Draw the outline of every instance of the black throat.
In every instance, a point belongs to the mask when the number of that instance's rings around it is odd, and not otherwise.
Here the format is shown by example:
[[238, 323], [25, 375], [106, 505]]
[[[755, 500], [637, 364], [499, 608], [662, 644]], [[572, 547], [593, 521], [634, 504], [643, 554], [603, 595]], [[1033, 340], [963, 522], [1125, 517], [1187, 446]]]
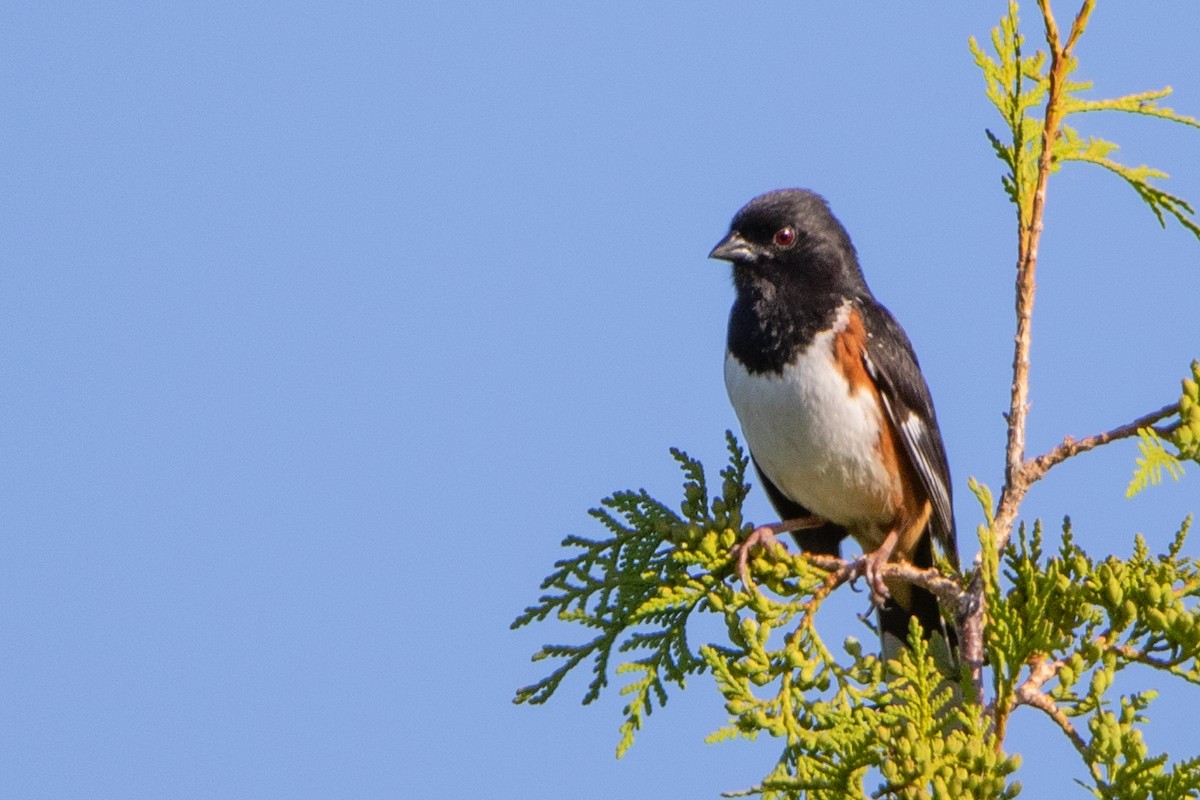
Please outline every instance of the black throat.
[[819, 333], [831, 329], [840, 308], [847, 300], [846, 295], [826, 286], [807, 286], [801, 281], [781, 280], [758, 267], [738, 266], [733, 270], [737, 295], [730, 314], [727, 344], [729, 352], [752, 374], [780, 374], [813, 339]]

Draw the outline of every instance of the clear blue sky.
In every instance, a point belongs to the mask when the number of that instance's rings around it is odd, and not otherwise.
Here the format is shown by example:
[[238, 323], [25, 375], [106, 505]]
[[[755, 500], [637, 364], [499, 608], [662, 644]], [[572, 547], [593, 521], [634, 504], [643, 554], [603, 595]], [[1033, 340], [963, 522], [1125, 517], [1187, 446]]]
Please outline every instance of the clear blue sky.
[[[706, 676], [654, 717], [628, 757], [613, 760], [622, 702], [615, 692], [582, 709], [580, 678], [546, 708], [512, 707], [512, 691], [543, 674], [527, 657], [543, 642], [580, 636], [555, 624], [513, 633], [507, 623], [535, 597], [565, 534], [597, 531], [584, 511], [612, 490], [639, 485], [670, 498], [680, 482], [666, 448], [680, 445], [717, 468], [732, 415], [720, 379], [725, 320], [732, 293], [726, 265], [704, 258], [741, 204], [764, 189], [802, 185], [824, 192], [856, 241], [871, 286], [909, 330], [932, 388], [950, 453], [964, 555], [972, 556], [978, 512], [964, 487], [972, 475], [999, 488], [1011, 334], [1012, 217], [983, 128], [999, 126], [965, 45], [969, 34], [986, 39], [1005, 3], [449, 2], [416, 3], [8, 4], [0, 14], [2, 213], [0, 244], [0, 531], [0, 796], [38, 798], [696, 798], [752, 784], [776, 758], [776, 743], [703, 745], [725, 716]], [[1200, 246], [1177, 227], [1163, 232], [1130, 191], [1100, 171], [1068, 169], [1052, 185], [1035, 326], [1031, 451], [1115, 425], [1170, 401], [1199, 345], [1194, 302]], [[1081, 50], [1083, 73], [1109, 94], [1174, 84], [1172, 107], [1200, 114], [1200, 5], [1101, 3]], [[1136, 451], [1127, 443], [1055, 470], [1025, 508], [1054, 522], [1067, 512], [1092, 553], [1127, 552], [1137, 529], [1162, 548], [1186, 512], [1200, 508], [1200, 473], [1129, 502], [1121, 498]], [[1091, 117], [1084, 130], [1119, 140], [1125, 160], [1165, 167], [1175, 191], [1200, 202], [1200, 132], [1116, 117]], [[1085, 796], [1061, 769], [1073, 756], [1035, 711], [1019, 713], [1011, 744], [1025, 753], [1027, 797]], [[1151, 709], [1150, 748], [1195, 756], [1197, 691], [1171, 688]], [[858, 595], [824, 615], [830, 640], [857, 633]], [[757, 492], [750, 513], [771, 516]]]

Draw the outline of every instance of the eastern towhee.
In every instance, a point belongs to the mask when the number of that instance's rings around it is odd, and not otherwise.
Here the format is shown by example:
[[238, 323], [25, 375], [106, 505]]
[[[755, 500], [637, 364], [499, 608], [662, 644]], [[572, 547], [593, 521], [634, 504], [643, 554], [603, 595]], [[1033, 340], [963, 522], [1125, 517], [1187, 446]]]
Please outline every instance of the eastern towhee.
[[904, 560], [918, 567], [932, 567], [934, 541], [956, 569], [958, 562], [948, 465], [930, 394], [907, 336], [889, 312], [877, 302], [865, 282], [851, 240], [822, 197], [808, 190], [790, 189], [761, 194], [738, 212], [727, 235], [709, 255], [732, 263], [736, 297], [730, 314], [725, 369], [726, 387], [765, 490], [784, 522], [758, 529], [751, 547], [778, 532], [791, 530], [802, 551], [839, 556], [841, 539], [851, 534], [865, 552], [864, 572], [877, 608], [885, 653], [897, 651], [887, 638], [907, 642], [909, 618], [916, 616], [928, 636], [937, 631], [953, 642], [954, 632], [945, 628], [935, 595], [923, 588], [878, 574], [882, 564]]

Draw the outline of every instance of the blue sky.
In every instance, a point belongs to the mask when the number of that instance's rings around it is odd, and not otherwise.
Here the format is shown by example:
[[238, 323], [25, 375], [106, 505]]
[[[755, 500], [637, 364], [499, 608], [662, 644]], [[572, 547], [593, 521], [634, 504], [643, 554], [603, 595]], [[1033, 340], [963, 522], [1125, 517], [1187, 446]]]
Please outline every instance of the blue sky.
[[[721, 380], [725, 318], [732, 294], [726, 265], [704, 258], [740, 205], [764, 189], [803, 185], [824, 193], [853, 236], [873, 290], [909, 330], [932, 388], [954, 472], [961, 550], [970, 558], [978, 513], [965, 488], [970, 475], [999, 488], [1012, 328], [1013, 220], [983, 128], [999, 126], [966, 47], [967, 36], [986, 38], [1004, 3], [619, 3], [208, 4], [9, 4], [0, 14], [2, 209], [0, 319], [2, 342], [0, 629], [0, 794], [12, 798], [263, 797], [709, 797], [754, 783], [778, 754], [774, 743], [704, 745], [725, 715], [705, 676], [654, 716], [625, 760], [613, 759], [622, 702], [615, 692], [582, 709], [582, 678], [544, 708], [513, 707], [512, 691], [542, 675], [527, 658], [541, 643], [580, 635], [552, 624], [510, 633], [507, 623], [536, 596], [567, 532], [595, 533], [585, 511], [614, 489], [641, 486], [670, 499], [680, 480], [666, 449], [677, 445], [719, 467], [725, 429], [736, 426]], [[1193, 318], [1199, 244], [1178, 228], [1162, 231], [1131, 191], [1101, 172], [1077, 167], [1053, 180], [1036, 309], [1030, 451], [1119, 424], [1170, 401], [1200, 344]], [[1174, 84], [1173, 108], [1200, 115], [1200, 6], [1180, 1], [1101, 5], [1081, 48], [1082, 72], [1108, 95]], [[1072, 515], [1079, 540], [1093, 553], [1128, 552], [1135, 530], [1162, 548], [1185, 514], [1200, 507], [1197, 474], [1128, 502], [1122, 496], [1136, 450], [1124, 443], [1058, 468], [1028, 498], [1026, 517]], [[1200, 131], [1112, 116], [1081, 119], [1083, 132], [1118, 140], [1124, 160], [1165, 168], [1173, 191], [1200, 202]], [[1084, 796], [1062, 769], [1074, 756], [1035, 711], [1017, 714], [1009, 746], [1024, 753], [1027, 796]], [[1196, 692], [1141, 675], [1122, 689], [1169, 688], [1151, 710], [1150, 749], [1194, 756]], [[860, 635], [857, 595], [826, 610], [826, 636]], [[748, 507], [756, 520], [771, 516], [757, 492]]]

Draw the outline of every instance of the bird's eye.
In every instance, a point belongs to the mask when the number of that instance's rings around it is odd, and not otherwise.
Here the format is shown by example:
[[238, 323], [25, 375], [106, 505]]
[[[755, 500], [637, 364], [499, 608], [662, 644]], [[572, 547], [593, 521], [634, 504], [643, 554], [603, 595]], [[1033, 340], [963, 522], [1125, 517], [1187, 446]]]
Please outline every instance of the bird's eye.
[[781, 248], [789, 248], [796, 242], [796, 232], [790, 227], [784, 227], [775, 232], [773, 239], [775, 245]]

